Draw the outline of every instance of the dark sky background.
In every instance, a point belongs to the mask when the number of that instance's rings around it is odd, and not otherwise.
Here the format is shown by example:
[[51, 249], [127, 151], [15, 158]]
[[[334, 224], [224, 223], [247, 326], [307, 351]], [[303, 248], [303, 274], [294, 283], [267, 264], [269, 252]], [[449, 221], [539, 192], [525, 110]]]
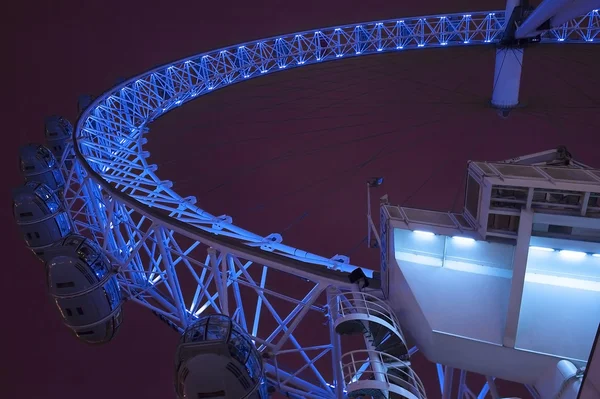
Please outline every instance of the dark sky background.
[[[460, 209], [466, 161], [503, 159], [566, 144], [580, 160], [599, 167], [600, 79], [597, 69], [600, 53], [598, 46], [546, 46], [526, 50], [521, 97], [525, 106], [503, 121], [487, 105], [492, 84], [494, 55], [493, 48], [426, 50], [360, 58], [288, 71], [219, 90], [163, 117], [151, 127], [148, 148], [162, 178], [173, 180], [181, 195], [197, 195], [200, 206], [215, 214], [228, 213], [241, 225], [262, 234], [284, 231], [285, 242], [323, 255], [352, 254], [352, 263], [377, 268], [377, 253], [364, 248], [365, 178], [384, 174], [387, 183], [377, 195], [388, 192], [393, 203], [444, 210]], [[211, 49], [277, 34], [346, 23], [448, 12], [503, 9], [503, 1], [439, 1], [420, 2], [316, 0], [293, 2], [272, 0], [253, 2], [54, 1], [39, 1], [8, 4], [1, 26], [5, 60], [3, 167], [7, 172], [2, 191], [4, 202], [1, 222], [6, 226], [4, 273], [0, 286], [5, 306], [1, 337], [0, 396], [8, 398], [172, 398], [172, 366], [177, 337], [144, 309], [128, 306], [124, 325], [115, 341], [105, 347], [89, 347], [76, 341], [62, 324], [46, 293], [43, 266], [28, 253], [15, 228], [10, 209], [10, 189], [22, 183], [17, 168], [17, 148], [24, 143], [43, 140], [43, 117], [57, 112], [74, 121], [78, 94], [98, 94], [112, 86], [117, 78], [132, 76], [166, 62]], [[416, 366], [434, 399], [440, 393], [432, 378], [433, 367], [417, 357]]]

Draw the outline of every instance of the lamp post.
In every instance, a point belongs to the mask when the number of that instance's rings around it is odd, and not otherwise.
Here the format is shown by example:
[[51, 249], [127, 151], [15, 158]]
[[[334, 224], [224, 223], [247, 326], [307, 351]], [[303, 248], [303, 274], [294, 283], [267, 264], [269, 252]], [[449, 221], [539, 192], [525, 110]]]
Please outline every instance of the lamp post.
[[384, 178], [382, 177], [373, 177], [367, 180], [367, 225], [368, 229], [367, 242], [368, 247], [372, 249], [371, 242], [371, 232], [375, 227], [371, 215], [371, 199], [370, 193], [371, 189], [381, 186], [383, 184]]

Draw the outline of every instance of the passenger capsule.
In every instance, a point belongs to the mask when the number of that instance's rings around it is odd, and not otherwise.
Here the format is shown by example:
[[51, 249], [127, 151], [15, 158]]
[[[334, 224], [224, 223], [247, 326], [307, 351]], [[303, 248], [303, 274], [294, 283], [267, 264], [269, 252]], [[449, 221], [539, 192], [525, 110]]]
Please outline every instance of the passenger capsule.
[[248, 334], [227, 316], [218, 314], [213, 314], [201, 318], [192, 325], [188, 327], [182, 336], [176, 354], [175, 385], [176, 393], [180, 399], [186, 398], [263, 399], [268, 397], [267, 388], [265, 381], [262, 358]]
[[65, 323], [81, 341], [92, 344], [99, 344], [109, 342], [115, 335], [122, 321], [122, 296], [116, 276], [112, 271], [110, 262], [94, 242], [82, 236], [73, 234], [47, 251], [50, 260], [46, 263], [47, 281], [49, 292], [53, 297]]
[[13, 213], [16, 221], [27, 245], [41, 260], [45, 260], [45, 250], [58, 241], [70, 234], [72, 230], [69, 216], [65, 211], [57, 195], [46, 185], [42, 183], [32, 181], [13, 191]]
[[48, 147], [52, 151], [56, 158], [60, 161], [63, 155], [67, 141], [71, 139], [73, 131], [73, 125], [66, 119], [59, 116], [51, 116], [45, 119], [45, 134]]
[[64, 184], [64, 179], [59, 169], [56, 159], [50, 150], [43, 146], [38, 144], [29, 144], [21, 147], [19, 151], [20, 155], [20, 169], [26, 181], [33, 181], [43, 183], [53, 190], [59, 190], [63, 188]]

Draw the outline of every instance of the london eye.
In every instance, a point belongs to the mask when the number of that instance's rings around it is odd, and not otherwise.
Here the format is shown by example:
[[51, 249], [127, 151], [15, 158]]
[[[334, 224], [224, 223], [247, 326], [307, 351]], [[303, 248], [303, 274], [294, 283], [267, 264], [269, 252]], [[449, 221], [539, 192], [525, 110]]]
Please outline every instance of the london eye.
[[[566, 2], [546, 0], [535, 7], [511, 0], [505, 10], [475, 11], [367, 21], [297, 32], [227, 46], [174, 61], [122, 81], [100, 95], [81, 100], [76, 123], [58, 115], [46, 118], [45, 144], [29, 144], [20, 149], [20, 167], [25, 183], [13, 192], [13, 215], [25, 244], [43, 265], [38, 274], [66, 326], [79, 340], [106, 350], [127, 332], [129, 315], [146, 310], [175, 337], [170, 381], [132, 379], [129, 384], [165, 385], [179, 398], [432, 398], [482, 398], [487, 397], [576, 398], [580, 391], [597, 398], [588, 364], [600, 318], [599, 276], [600, 254], [600, 172], [592, 134], [598, 129], [597, 119], [553, 137], [569, 143], [541, 149], [534, 139], [528, 152], [505, 155], [512, 143], [495, 144], [502, 152], [478, 150], [487, 140], [475, 140], [462, 128], [468, 151], [461, 152], [463, 182], [445, 182], [444, 171], [452, 157], [432, 168], [411, 154], [416, 143], [442, 147], [446, 137], [423, 136], [427, 123], [441, 131], [449, 125], [437, 116], [397, 119], [400, 130], [375, 127], [377, 120], [393, 121], [397, 117], [357, 103], [373, 118], [356, 133], [350, 116], [344, 126], [322, 114], [353, 106], [347, 98], [334, 98], [325, 106], [317, 96], [295, 97], [294, 104], [308, 102], [310, 129], [293, 130], [306, 119], [289, 107], [274, 129], [243, 131], [248, 122], [233, 123], [222, 115], [228, 127], [185, 150], [186, 128], [161, 126], [163, 120], [189, 120], [210, 102], [246, 102], [273, 114], [283, 99], [276, 85], [319, 92], [344, 67], [356, 74], [367, 99], [376, 89], [364, 79], [364, 69], [378, 69], [377, 62], [394, 63], [393, 57], [433, 57], [434, 62], [447, 63], [454, 53], [464, 57], [488, 56], [494, 63], [486, 102], [467, 97], [474, 71], [466, 70], [457, 87], [423, 106], [433, 109], [461, 98], [462, 113], [451, 124], [483, 127], [490, 119], [522, 131], [507, 132], [506, 141], [525, 134], [523, 114], [566, 127], [565, 118], [551, 116], [564, 104], [549, 109], [541, 98], [525, 103], [520, 96], [529, 57], [549, 57], [538, 48], [564, 48], [596, 54], [600, 33], [600, 14], [594, 1]], [[433, 180], [448, 185], [444, 207], [417, 203], [422, 187]], [[403, 193], [383, 159], [404, 168], [403, 177], [427, 170]], [[302, 227], [313, 242], [301, 247], [292, 232], [310, 214], [313, 222]], [[287, 226], [264, 215], [277, 206], [289, 213]], [[265, 80], [264, 95], [244, 98], [244, 88]], [[586, 104], [571, 112], [597, 108], [598, 98], [579, 91]], [[216, 116], [205, 115], [194, 130], [211, 132]], [[415, 94], [408, 85], [387, 83], [405, 100]], [[225, 205], [252, 210], [238, 222]], [[259, 157], [246, 150], [252, 141], [267, 149]], [[328, 161], [313, 167], [305, 159], [316, 154]], [[346, 177], [356, 186], [350, 194], [339, 189]], [[278, 138], [293, 135], [293, 148], [283, 148]], [[178, 146], [152, 145], [157, 136]], [[583, 310], [569, 319], [573, 302]], [[598, 78], [592, 74], [589, 85], [598, 89]], [[348, 204], [362, 205], [347, 216]], [[360, 235], [349, 232], [360, 222]], [[363, 248], [356, 261], [350, 252]], [[485, 112], [485, 124], [476, 118]]]

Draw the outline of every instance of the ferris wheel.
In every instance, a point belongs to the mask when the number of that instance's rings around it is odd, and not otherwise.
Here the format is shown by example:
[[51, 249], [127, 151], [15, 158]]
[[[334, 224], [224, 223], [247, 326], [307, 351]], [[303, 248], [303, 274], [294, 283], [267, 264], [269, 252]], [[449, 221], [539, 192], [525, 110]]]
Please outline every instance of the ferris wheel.
[[[150, 122], [193, 99], [232, 84], [292, 68], [358, 56], [420, 49], [466, 46], [496, 46], [496, 67], [491, 102], [504, 116], [517, 105], [524, 49], [530, 45], [561, 43], [597, 44], [600, 40], [600, 13], [589, 0], [568, 8], [559, 1], [547, 1], [537, 8], [510, 0], [506, 10], [426, 16], [361, 23], [278, 36], [211, 51], [170, 63], [125, 81], [83, 106], [76, 126], [59, 116], [46, 119], [46, 145], [28, 145], [21, 149], [21, 169], [27, 183], [14, 192], [14, 215], [28, 247], [45, 264], [48, 288], [66, 325], [83, 341], [93, 344], [107, 343], [115, 336], [123, 319], [123, 303], [132, 302], [144, 306], [182, 337], [175, 356], [174, 391], [179, 398], [267, 398], [275, 391], [294, 398], [353, 398], [360, 397], [426, 399], [426, 389], [411, 367], [410, 358], [418, 349], [409, 345], [396, 311], [389, 303], [387, 291], [387, 230], [376, 228], [369, 214], [369, 230], [381, 251], [381, 270], [374, 271], [352, 264], [346, 255], [321, 256], [284, 244], [281, 234], [258, 235], [235, 224], [231, 216], [212, 214], [196, 205], [196, 197], [183, 197], [173, 189], [173, 182], [159, 178], [156, 165], [148, 164], [149, 153], [145, 149]], [[453, 380], [440, 373], [444, 398], [449, 398]], [[475, 396], [462, 379], [459, 398]], [[494, 391], [493, 379], [488, 380], [487, 390]], [[382, 182], [376, 177], [368, 185], [375, 186]], [[311, 335], [296, 333], [309, 328]], [[293, 295], [284, 287], [295, 286]]]

